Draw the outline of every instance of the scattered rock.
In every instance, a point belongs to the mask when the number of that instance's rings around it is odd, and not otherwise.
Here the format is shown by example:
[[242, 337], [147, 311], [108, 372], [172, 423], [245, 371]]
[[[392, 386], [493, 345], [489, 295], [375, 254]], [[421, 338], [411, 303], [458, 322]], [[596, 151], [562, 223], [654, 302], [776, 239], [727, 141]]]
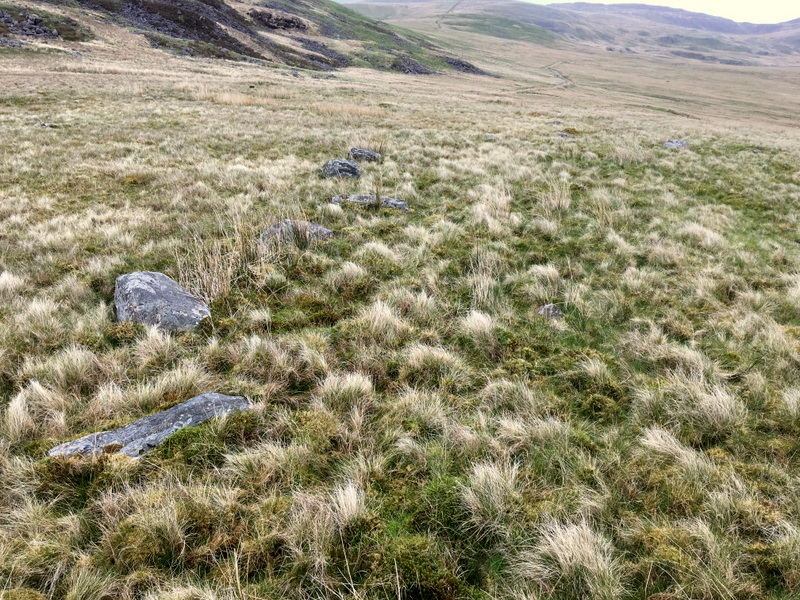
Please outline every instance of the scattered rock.
[[96, 433], [57, 446], [48, 451], [48, 456], [71, 456], [77, 454], [107, 454], [118, 453], [137, 458], [159, 445], [172, 434], [185, 427], [194, 426], [215, 417], [227, 415], [233, 412], [250, 408], [250, 403], [246, 398], [239, 396], [229, 396], [217, 393], [205, 393], [157, 414], [151, 415], [117, 429]]
[[563, 312], [557, 305], [553, 304], [548, 304], [543, 306], [539, 309], [537, 314], [551, 320], [560, 319], [565, 317]]
[[683, 140], [669, 140], [664, 143], [664, 147], [670, 149], [683, 149], [688, 148], [688, 144]]
[[488, 134], [484, 134], [484, 140], [489, 141], [496, 141], [497, 137], [493, 134], [492, 134], [486, 133]]
[[307, 24], [301, 19], [292, 15], [275, 13], [275, 12], [252, 9], [248, 14], [257, 22], [269, 29], [278, 30], [293, 30], [304, 31], [308, 29]]
[[462, 73], [469, 74], [488, 76], [489, 73], [462, 59], [451, 57], [444, 57], [444, 61], [455, 70]]
[[135, 272], [117, 277], [114, 297], [117, 321], [131, 321], [172, 331], [186, 331], [195, 329], [203, 319], [211, 317], [209, 307], [169, 277], [160, 272]]
[[53, 123], [46, 122], [41, 124], [41, 126], [45, 128], [50, 128], [55, 129], [59, 126]]
[[761, 153], [763, 152], [761, 148], [757, 147], [753, 147], [755, 148], [752, 148], [752, 152], [755, 153]]
[[0, 9], [0, 24], [12, 34], [26, 36], [52, 38], [56, 38], [60, 35], [57, 30], [48, 28], [45, 23], [44, 19], [37, 15], [32, 13], [28, 14], [21, 12], [17, 18], [7, 11]]
[[327, 177], [352, 178], [359, 178], [361, 175], [361, 169], [356, 163], [350, 160], [338, 159], [333, 159], [325, 163], [321, 170], [323, 175]]
[[548, 123], [551, 125], [555, 125], [557, 126], [562, 124], [563, 123], [559, 120], [554, 120]]
[[259, 238], [260, 243], [267, 243], [271, 241], [286, 242], [297, 240], [308, 242], [318, 240], [326, 240], [334, 237], [334, 232], [320, 225], [306, 221], [286, 219], [269, 227], [263, 232]]
[[[365, 206], [373, 206], [376, 204], [375, 199], [375, 195], [367, 194], [362, 195], [358, 195], [342, 196], [338, 195], [333, 197], [331, 202], [335, 204], [339, 204], [346, 202], [359, 204]], [[380, 201], [380, 206], [383, 207], [396, 209], [405, 212], [409, 210], [408, 204], [404, 201], [386, 196], [381, 196]]]
[[395, 59], [391, 65], [391, 69], [405, 74], [418, 75], [429, 75], [434, 73], [434, 71], [425, 66], [408, 56], [404, 55]]
[[380, 161], [381, 157], [380, 153], [372, 150], [359, 148], [351, 148], [349, 152], [350, 158], [355, 161], [372, 162], [376, 162]]
[[572, 134], [562, 131], [561, 131], [557, 133], [558, 137], [563, 138], [572, 138], [576, 137]]

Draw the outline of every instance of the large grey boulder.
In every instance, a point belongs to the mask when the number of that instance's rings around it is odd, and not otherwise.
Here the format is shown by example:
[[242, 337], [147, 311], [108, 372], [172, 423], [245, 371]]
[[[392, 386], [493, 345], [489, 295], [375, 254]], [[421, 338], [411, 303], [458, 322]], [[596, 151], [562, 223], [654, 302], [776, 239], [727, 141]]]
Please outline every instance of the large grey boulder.
[[355, 161], [372, 162], [376, 162], [380, 161], [381, 157], [380, 153], [372, 150], [360, 148], [351, 148], [349, 152], [350, 159]]
[[683, 149], [688, 148], [688, 144], [683, 140], [679, 140], [669, 140], [664, 143], [664, 147], [670, 149]]
[[543, 306], [538, 310], [537, 314], [546, 318], [550, 320], [554, 320], [564, 318], [564, 313], [557, 305], [553, 304], [548, 304]]
[[[375, 195], [369, 194], [361, 194], [345, 196], [337, 195], [332, 198], [331, 202], [335, 204], [341, 204], [344, 202], [353, 203], [365, 206], [372, 206], [376, 205], [375, 199]], [[410, 209], [405, 201], [385, 196], [380, 196], [380, 206], [399, 210], [406, 212]]]
[[174, 433], [183, 428], [197, 425], [212, 418], [227, 415], [233, 412], [250, 408], [250, 403], [246, 398], [238, 396], [229, 396], [217, 393], [205, 393], [164, 411], [144, 418], [117, 429], [96, 433], [57, 446], [48, 451], [48, 456], [69, 456], [77, 454], [107, 454], [120, 453], [136, 458], [156, 447]]
[[327, 177], [350, 178], [359, 178], [361, 175], [361, 170], [358, 164], [350, 160], [338, 159], [333, 159], [325, 163], [321, 170], [322, 174]]
[[186, 331], [195, 329], [203, 319], [211, 317], [209, 307], [169, 277], [160, 272], [134, 272], [117, 277], [114, 298], [116, 313], [118, 321], [131, 321], [172, 331]]
[[259, 239], [260, 243], [279, 242], [287, 243], [292, 242], [308, 243], [312, 241], [329, 239], [333, 237], [334, 232], [320, 225], [307, 221], [286, 219], [267, 228], [261, 235]]

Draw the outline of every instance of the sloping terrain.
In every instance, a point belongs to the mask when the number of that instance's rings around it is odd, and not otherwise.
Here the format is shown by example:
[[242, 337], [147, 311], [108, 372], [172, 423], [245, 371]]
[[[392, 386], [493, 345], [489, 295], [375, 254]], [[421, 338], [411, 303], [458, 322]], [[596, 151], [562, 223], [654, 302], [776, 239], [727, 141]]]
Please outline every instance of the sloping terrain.
[[800, 20], [774, 25], [744, 24], [712, 16], [675, 9], [642, 5], [601, 5], [585, 3], [552, 4], [545, 6], [519, 1], [464, 0], [455, 3], [441, 0], [429, 0], [420, 2], [384, 1], [347, 4], [356, 10], [374, 17], [420, 29], [432, 35], [445, 28], [471, 32], [494, 37], [543, 44], [558, 42], [571, 45], [601, 47], [609, 51], [689, 58], [732, 65], [768, 64], [786, 57], [797, 57], [800, 53]]
[[[420, 35], [372, 20], [329, 0], [266, 1], [252, 3], [217, 0], [70, 0], [51, 3], [54, 9], [66, 11], [89, 32], [100, 21], [131, 29], [145, 36], [151, 45], [184, 56], [276, 61], [297, 67], [320, 70], [330, 70], [350, 66], [363, 66], [407, 72], [428, 73], [451, 69], [460, 63]], [[4, 26], [0, 12], [0, 34], [18, 43], [31, 38], [31, 32]], [[24, 3], [8, 6], [14, 11], [30, 15], [47, 10], [47, 3]], [[42, 35], [65, 38], [42, 30]]]

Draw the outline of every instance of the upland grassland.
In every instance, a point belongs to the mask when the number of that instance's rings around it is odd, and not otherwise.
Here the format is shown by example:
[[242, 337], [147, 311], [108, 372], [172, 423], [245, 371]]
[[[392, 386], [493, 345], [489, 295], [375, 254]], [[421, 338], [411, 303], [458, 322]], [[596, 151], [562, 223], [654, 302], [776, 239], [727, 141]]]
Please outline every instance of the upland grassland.
[[[505, 77], [405, 76], [353, 69], [324, 80], [257, 65], [173, 58], [124, 35], [129, 53], [122, 59], [100, 41], [80, 57], [50, 50], [0, 50], [0, 592], [8, 598], [413, 598], [790, 598], [800, 593], [800, 217], [800, 83], [793, 69], [720, 67], [604, 53], [586, 54], [510, 43], [487, 53], [488, 67]], [[248, 395], [255, 411], [184, 431], [144, 458], [47, 459], [44, 452], [61, 441], [128, 422], [206, 391]], [[114, 321], [115, 276], [135, 270], [162, 270], [211, 303], [213, 322], [193, 333], [172, 334]], [[336, 231], [330, 242], [268, 249], [254, 244], [259, 231], [285, 217], [309, 219]], [[381, 150], [383, 162], [365, 165], [361, 181], [321, 179], [318, 167], [355, 145]], [[328, 203], [333, 194], [380, 193], [408, 200], [410, 213]], [[548, 322], [536, 310], [556, 302], [566, 318]], [[685, 139], [686, 150], [666, 150], [663, 141]]]

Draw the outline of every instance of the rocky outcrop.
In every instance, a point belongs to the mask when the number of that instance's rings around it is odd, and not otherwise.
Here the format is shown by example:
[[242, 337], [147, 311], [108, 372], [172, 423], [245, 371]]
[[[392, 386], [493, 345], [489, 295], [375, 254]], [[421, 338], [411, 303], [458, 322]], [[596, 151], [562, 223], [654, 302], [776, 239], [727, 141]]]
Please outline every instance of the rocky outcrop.
[[[358, 195], [342, 196], [338, 195], [333, 197], [331, 202], [335, 204], [341, 204], [345, 202], [358, 204], [364, 206], [377, 206], [375, 195], [367, 194], [360, 194]], [[405, 201], [385, 196], [380, 196], [380, 207], [391, 208], [406, 212], [410, 209]]]
[[96, 433], [57, 446], [48, 451], [48, 456], [69, 456], [77, 454], [110, 454], [119, 453], [137, 458], [159, 445], [171, 435], [183, 428], [197, 425], [215, 417], [227, 415], [233, 412], [250, 408], [250, 402], [245, 397], [224, 395], [217, 393], [205, 393], [164, 411], [144, 418], [117, 429]]
[[170, 331], [186, 331], [195, 329], [203, 319], [211, 317], [209, 307], [169, 277], [160, 272], [135, 272], [117, 277], [114, 298], [117, 321], [132, 321]]
[[565, 317], [563, 312], [557, 305], [553, 304], [548, 304], [543, 306], [538, 310], [537, 314], [551, 320], [560, 319]]
[[350, 178], [359, 178], [361, 175], [361, 170], [357, 163], [350, 160], [338, 159], [334, 159], [326, 162], [321, 169], [323, 176], [327, 177]]

